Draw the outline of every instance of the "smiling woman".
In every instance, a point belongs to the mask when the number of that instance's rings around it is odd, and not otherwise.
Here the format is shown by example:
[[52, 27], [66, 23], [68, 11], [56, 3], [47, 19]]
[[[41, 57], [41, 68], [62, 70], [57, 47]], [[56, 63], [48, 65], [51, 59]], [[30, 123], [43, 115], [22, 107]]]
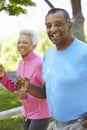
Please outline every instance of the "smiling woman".
[[[30, 95], [31, 94], [26, 93], [26, 91], [22, 91], [26, 89], [24, 88], [20, 89], [20, 88], [15, 90], [14, 84], [15, 86], [15, 84], [6, 73], [4, 68], [1, 64], [0, 69], [1, 69], [0, 74], [0, 83], [1, 83], [10, 91], [14, 92], [21, 101], [22, 99], [22, 104], [23, 108], [22, 111], [24, 122], [24, 129], [27, 130], [29, 129], [34, 130], [38, 129], [39, 130], [46, 130], [49, 123], [49, 118], [50, 120], [51, 115], [49, 111], [46, 99], [42, 100]], [[19, 34], [17, 48], [18, 46], [18, 50], [22, 58], [19, 63], [18, 68], [16, 74], [17, 77], [21, 77], [19, 76], [26, 77], [28, 79], [34, 84], [38, 85], [42, 85], [42, 58], [34, 52], [34, 49], [38, 43], [38, 41], [37, 34], [32, 29], [32, 31], [28, 29], [23, 29], [25, 30], [21, 30]]]

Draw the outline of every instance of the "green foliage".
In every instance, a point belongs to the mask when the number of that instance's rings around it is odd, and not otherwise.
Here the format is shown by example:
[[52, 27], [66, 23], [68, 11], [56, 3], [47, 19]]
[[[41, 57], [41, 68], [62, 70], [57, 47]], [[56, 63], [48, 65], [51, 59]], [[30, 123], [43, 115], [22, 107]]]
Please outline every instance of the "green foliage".
[[36, 4], [30, 0], [7, 0], [9, 1], [5, 0], [0, 0], [0, 11], [4, 11], [2, 10], [6, 11], [9, 15], [16, 15], [16, 16], [22, 13], [25, 14], [27, 14], [27, 10], [26, 7], [31, 6], [36, 6]]
[[1, 48], [0, 53], [1, 51], [0, 57], [0, 61], [4, 66], [7, 72], [8, 71], [15, 71], [17, 69], [18, 63], [18, 62], [21, 58], [18, 52], [17, 48], [16, 39], [10, 38], [11, 37], [4, 39], [6, 40], [1, 40], [0, 46], [1, 46], [0, 50]]
[[47, 49], [48, 50], [52, 45], [53, 47], [53, 43], [50, 41], [49, 40], [45, 29], [40, 29], [39, 32], [39, 36], [40, 36], [38, 45], [35, 50], [40, 56], [43, 56]]

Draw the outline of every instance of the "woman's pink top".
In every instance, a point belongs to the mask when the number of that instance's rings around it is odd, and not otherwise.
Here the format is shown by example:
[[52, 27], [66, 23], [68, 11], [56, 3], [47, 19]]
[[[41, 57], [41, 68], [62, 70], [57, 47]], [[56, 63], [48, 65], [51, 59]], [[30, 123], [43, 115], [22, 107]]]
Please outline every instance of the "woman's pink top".
[[[30, 79], [30, 81], [33, 85], [40, 86], [42, 85], [42, 58], [40, 57], [32, 51], [29, 55], [22, 59], [19, 63], [18, 69], [16, 74], [18, 75], [16, 76], [22, 76], [26, 77]], [[23, 116], [29, 119], [42, 119], [46, 118], [51, 117], [51, 115], [48, 108], [47, 101], [48, 100], [44, 99], [37, 98], [33, 96], [28, 93], [27, 94], [27, 99], [24, 99], [22, 103], [23, 104], [23, 108], [22, 110]], [[14, 82], [7, 76], [9, 75], [5, 75], [3, 79], [0, 79], [0, 83], [2, 83], [8, 90], [12, 91], [16, 90], [14, 88]]]

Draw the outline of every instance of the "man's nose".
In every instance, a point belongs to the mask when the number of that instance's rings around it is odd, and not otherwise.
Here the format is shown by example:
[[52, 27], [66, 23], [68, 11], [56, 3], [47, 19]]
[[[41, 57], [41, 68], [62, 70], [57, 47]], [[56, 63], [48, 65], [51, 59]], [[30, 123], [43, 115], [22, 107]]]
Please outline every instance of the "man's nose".
[[54, 32], [58, 29], [53, 25], [51, 28], [51, 31]]

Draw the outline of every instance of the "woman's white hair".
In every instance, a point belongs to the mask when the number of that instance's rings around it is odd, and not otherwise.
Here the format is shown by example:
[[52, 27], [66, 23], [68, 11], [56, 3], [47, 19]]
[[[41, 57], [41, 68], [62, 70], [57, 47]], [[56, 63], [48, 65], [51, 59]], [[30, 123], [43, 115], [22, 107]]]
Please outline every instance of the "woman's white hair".
[[20, 31], [19, 35], [30, 35], [31, 36], [33, 45], [37, 45], [39, 40], [39, 38], [36, 32], [32, 30], [28, 29], [24, 29]]

